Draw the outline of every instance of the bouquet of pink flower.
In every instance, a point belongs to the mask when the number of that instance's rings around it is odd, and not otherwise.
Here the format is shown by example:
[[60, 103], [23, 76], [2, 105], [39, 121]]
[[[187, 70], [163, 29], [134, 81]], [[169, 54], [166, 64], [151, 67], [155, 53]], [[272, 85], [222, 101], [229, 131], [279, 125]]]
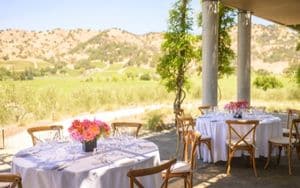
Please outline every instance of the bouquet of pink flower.
[[225, 110], [232, 111], [237, 111], [249, 108], [249, 105], [247, 101], [239, 101], [235, 102], [231, 102], [225, 105], [224, 108]]
[[108, 136], [110, 133], [110, 128], [108, 124], [102, 121], [94, 119], [93, 121], [86, 119], [81, 121], [79, 120], [74, 120], [72, 123], [71, 127], [68, 128], [68, 130], [72, 138], [78, 141], [82, 142], [86, 142], [94, 140], [95, 138], [99, 138], [101, 135]]

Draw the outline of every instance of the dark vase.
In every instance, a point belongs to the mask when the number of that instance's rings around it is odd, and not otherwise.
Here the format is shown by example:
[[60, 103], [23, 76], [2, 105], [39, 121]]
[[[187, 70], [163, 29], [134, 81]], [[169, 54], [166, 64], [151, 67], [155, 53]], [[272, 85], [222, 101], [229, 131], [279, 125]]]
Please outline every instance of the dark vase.
[[241, 119], [242, 117], [242, 112], [238, 111], [234, 113], [233, 117], [236, 118]]
[[82, 143], [82, 147], [83, 151], [88, 152], [92, 152], [94, 149], [95, 148], [97, 147], [97, 140], [96, 138], [90, 141], [85, 141]]

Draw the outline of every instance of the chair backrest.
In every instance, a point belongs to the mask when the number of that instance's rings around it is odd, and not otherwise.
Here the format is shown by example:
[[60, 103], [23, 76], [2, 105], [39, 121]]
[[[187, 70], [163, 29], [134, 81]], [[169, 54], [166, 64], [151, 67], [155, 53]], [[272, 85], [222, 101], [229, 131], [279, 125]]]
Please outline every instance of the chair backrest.
[[214, 108], [212, 107], [214, 106], [206, 105], [204, 106], [199, 106], [198, 108], [200, 112], [200, 115], [203, 115], [207, 113]]
[[161, 187], [166, 188], [168, 187], [168, 182], [170, 171], [171, 166], [176, 163], [176, 159], [173, 159], [169, 161], [158, 166], [148, 168], [138, 169], [133, 169], [128, 171], [127, 175], [130, 179], [130, 188], [134, 188], [134, 185], [136, 185], [140, 188], [142, 188], [144, 187], [141, 182], [136, 178], [155, 174], [159, 173], [165, 170], [166, 172], [164, 180], [161, 186]]
[[255, 144], [255, 136], [256, 128], [259, 123], [259, 120], [227, 120], [226, 122], [228, 126], [229, 135], [228, 133], [229, 144], [231, 147], [244, 146], [254, 146]]
[[182, 133], [183, 136], [185, 131], [186, 133], [189, 130], [194, 130], [195, 124], [195, 120], [190, 116], [181, 116], [183, 117], [178, 117], [177, 120], [177, 131], [181, 131]]
[[195, 166], [196, 149], [199, 144], [199, 143], [201, 136], [199, 132], [193, 131], [186, 131], [183, 136], [183, 156], [182, 160], [188, 162], [190, 165], [192, 170]]
[[139, 131], [142, 126], [142, 124], [141, 123], [133, 122], [114, 122], [111, 124], [113, 131], [113, 135], [125, 133], [133, 136], [138, 137], [138, 135]]
[[31, 136], [33, 145], [35, 145], [40, 142], [42, 142], [41, 143], [49, 140], [53, 140], [60, 139], [61, 137], [61, 132], [63, 128], [63, 126], [59, 125], [52, 125], [48, 126], [41, 126], [29, 128], [28, 127], [27, 131], [29, 134]]
[[[296, 144], [296, 145], [300, 146], [300, 131], [299, 133], [300, 129], [300, 118], [296, 118], [298, 119], [293, 119], [292, 122], [292, 126], [289, 131], [289, 142], [290, 144]], [[292, 142], [292, 138], [296, 139], [293, 142], [293, 143]]]
[[296, 109], [288, 109], [287, 111], [288, 113], [287, 122], [287, 126], [288, 130], [291, 125], [292, 123], [292, 121], [295, 117], [296, 118], [300, 118], [300, 110]]
[[4, 174], [0, 174], [0, 182], [4, 183], [8, 183], [8, 187], [11, 188], [22, 188], [22, 180], [21, 176], [17, 175], [19, 174], [6, 173], [2, 173]]
[[174, 111], [174, 112], [177, 116], [181, 116], [184, 115], [184, 109], [181, 108]]

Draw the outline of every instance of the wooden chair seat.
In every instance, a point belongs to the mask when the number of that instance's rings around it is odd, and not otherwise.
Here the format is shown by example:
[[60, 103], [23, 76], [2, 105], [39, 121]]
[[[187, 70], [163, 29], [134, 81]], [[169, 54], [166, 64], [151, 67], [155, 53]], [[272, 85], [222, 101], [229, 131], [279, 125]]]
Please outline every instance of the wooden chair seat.
[[0, 182], [0, 188], [10, 188], [11, 184], [11, 183], [4, 182]]
[[[289, 144], [289, 137], [285, 137], [281, 136], [283, 137], [274, 137], [269, 139], [269, 142], [271, 142], [275, 144], [280, 144], [278, 145], [283, 144], [281, 145]], [[291, 138], [291, 142], [295, 142], [296, 141], [295, 138]]]
[[[191, 170], [191, 166], [188, 162], [184, 161], [178, 161], [171, 167], [170, 172], [173, 173], [185, 173], [190, 171]], [[163, 173], [166, 173], [166, 171], [163, 171]]]
[[211, 140], [211, 136], [205, 135], [201, 135], [200, 141], [209, 140]]

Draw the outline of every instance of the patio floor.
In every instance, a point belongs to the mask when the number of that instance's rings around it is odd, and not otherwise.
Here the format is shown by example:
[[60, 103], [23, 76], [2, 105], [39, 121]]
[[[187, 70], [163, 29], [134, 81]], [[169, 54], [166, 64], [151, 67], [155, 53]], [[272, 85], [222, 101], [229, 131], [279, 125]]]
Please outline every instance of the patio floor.
[[[234, 158], [232, 162], [231, 175], [227, 176], [226, 173], [226, 162], [217, 162], [216, 164], [204, 163], [199, 160], [198, 163], [198, 167], [194, 176], [193, 182], [194, 187], [207, 187], [238, 188], [242, 187], [244, 188], [263, 187], [265, 188], [300, 187], [299, 181], [300, 173], [300, 160], [297, 159], [296, 152], [294, 152], [292, 164], [293, 170], [293, 176], [288, 176], [288, 165], [286, 157], [282, 157], [279, 166], [276, 165], [276, 158], [274, 157], [268, 169], [264, 170], [264, 165], [267, 159], [262, 157], [263, 158], [256, 159], [257, 171], [259, 177], [255, 177], [252, 167], [250, 165], [249, 160], [246, 156], [244, 157]], [[176, 146], [176, 134], [175, 130], [156, 136], [146, 138], [159, 146], [161, 160], [164, 160], [168, 159], [174, 155]], [[180, 179], [175, 179], [170, 181], [170, 188], [179, 188], [183, 187], [183, 181]]]
[[[247, 157], [234, 158], [232, 162], [231, 176], [226, 175], [226, 162], [217, 162], [216, 164], [204, 163], [200, 160], [198, 162], [198, 166], [194, 175], [194, 187], [228, 187], [232, 188], [239, 187], [248, 188], [258, 187], [271, 188], [294, 187], [292, 188], [300, 187], [299, 181], [300, 173], [300, 160], [297, 159], [295, 151], [294, 153], [292, 162], [293, 170], [293, 176], [288, 176], [288, 165], [286, 156], [281, 158], [281, 163], [277, 166], [274, 158], [267, 171], [263, 169], [266, 159], [262, 158], [256, 159], [258, 176], [257, 179], [254, 175], [252, 167], [250, 165]], [[162, 160], [167, 160], [174, 156], [176, 148], [176, 133], [174, 128], [173, 129], [159, 133], [154, 133], [144, 138], [155, 143], [158, 145], [160, 152], [160, 156]], [[0, 151], [0, 172], [10, 172], [10, 163], [14, 152], [14, 150], [5, 149]], [[183, 188], [183, 179], [171, 179], [169, 188]], [[281, 117], [283, 122], [285, 122], [285, 117]]]

